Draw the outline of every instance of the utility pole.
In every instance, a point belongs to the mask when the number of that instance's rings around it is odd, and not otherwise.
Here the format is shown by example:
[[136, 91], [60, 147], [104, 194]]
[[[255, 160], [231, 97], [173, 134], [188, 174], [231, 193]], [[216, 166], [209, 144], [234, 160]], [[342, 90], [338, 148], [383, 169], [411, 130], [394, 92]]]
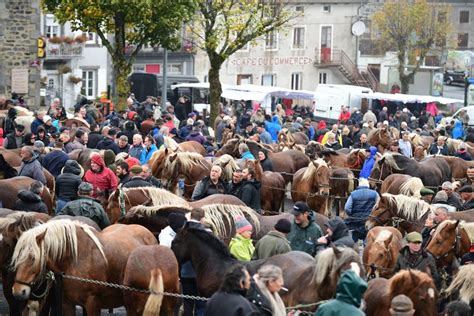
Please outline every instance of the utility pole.
[[164, 112], [166, 108], [167, 98], [167, 72], [168, 56], [168, 52], [166, 48], [164, 48], [163, 63], [163, 71], [162, 90], [162, 109]]

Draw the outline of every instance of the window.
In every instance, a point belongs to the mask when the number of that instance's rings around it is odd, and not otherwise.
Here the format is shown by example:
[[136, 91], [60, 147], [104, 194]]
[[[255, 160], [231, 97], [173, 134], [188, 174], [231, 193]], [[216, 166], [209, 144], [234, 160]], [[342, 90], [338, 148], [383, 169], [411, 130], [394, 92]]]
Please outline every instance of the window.
[[468, 33], [459, 33], [458, 36], [458, 47], [460, 47], [464, 48], [468, 47]]
[[467, 11], [460, 11], [459, 19], [459, 23], [463, 24], [464, 23], [469, 23], [469, 13], [471, 12]]
[[323, 5], [323, 12], [327, 12], [327, 13], [331, 12], [331, 6], [329, 5]]
[[295, 11], [300, 13], [304, 13], [304, 6], [296, 6], [295, 9]]
[[176, 64], [172, 63], [173, 64], [168, 64], [168, 73], [171, 74], [183, 74], [183, 64], [179, 63], [180, 64]]
[[295, 27], [293, 30], [293, 48], [296, 49], [303, 49], [304, 47], [305, 32], [305, 28], [303, 27]]
[[48, 87], [49, 89], [53, 89], [55, 84], [54, 83], [54, 79], [49, 79], [48, 82]]
[[49, 25], [47, 26], [46, 27], [46, 37], [49, 38], [59, 36], [59, 26], [57, 25]]
[[247, 75], [243, 74], [245, 75], [237, 75], [237, 85], [253, 84], [252, 83], [252, 75]]
[[275, 81], [276, 75], [272, 74], [264, 74], [261, 79], [262, 79], [261, 85], [264, 86], [275, 86], [276, 82]]
[[447, 19], [446, 18], [447, 15], [445, 11], [440, 11], [442, 12], [438, 12], [438, 22], [443, 23], [445, 23]]
[[141, 64], [134, 64], [133, 67], [133, 72], [145, 72], [145, 65]]
[[296, 90], [301, 90], [302, 88], [302, 74], [300, 73], [292, 73], [291, 78], [291, 89]]
[[328, 74], [326, 72], [323, 72], [319, 73], [319, 83], [322, 84], [327, 84], [327, 82]]
[[96, 96], [96, 71], [92, 70], [84, 70], [82, 73], [82, 81], [81, 94], [82, 94], [89, 98], [95, 98]]
[[266, 34], [265, 43], [265, 49], [268, 50], [274, 50], [278, 49], [278, 34], [276, 31], [272, 31], [272, 32]]

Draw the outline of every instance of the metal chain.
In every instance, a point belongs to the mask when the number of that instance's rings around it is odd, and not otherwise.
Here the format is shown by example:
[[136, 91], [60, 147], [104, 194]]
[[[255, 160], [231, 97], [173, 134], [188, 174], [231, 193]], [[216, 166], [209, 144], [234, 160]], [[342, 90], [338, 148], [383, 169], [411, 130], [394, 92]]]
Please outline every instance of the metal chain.
[[69, 275], [63, 274], [63, 278], [77, 281], [87, 283], [103, 286], [109, 287], [122, 290], [131, 291], [137, 292], [145, 294], [153, 294], [173, 297], [194, 300], [207, 301], [208, 298], [190, 295], [181, 294], [168, 292], [153, 292], [149, 290], [145, 289], [141, 289], [133, 288], [128, 286], [102, 281], [90, 279]]

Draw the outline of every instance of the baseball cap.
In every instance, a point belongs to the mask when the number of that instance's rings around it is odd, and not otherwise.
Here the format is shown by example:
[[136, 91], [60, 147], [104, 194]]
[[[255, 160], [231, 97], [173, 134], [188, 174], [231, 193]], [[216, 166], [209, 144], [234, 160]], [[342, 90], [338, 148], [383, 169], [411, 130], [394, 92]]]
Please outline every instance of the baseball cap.
[[299, 201], [294, 204], [293, 209], [291, 212], [293, 215], [298, 215], [305, 212], [309, 212], [310, 210], [306, 202], [300, 201]]

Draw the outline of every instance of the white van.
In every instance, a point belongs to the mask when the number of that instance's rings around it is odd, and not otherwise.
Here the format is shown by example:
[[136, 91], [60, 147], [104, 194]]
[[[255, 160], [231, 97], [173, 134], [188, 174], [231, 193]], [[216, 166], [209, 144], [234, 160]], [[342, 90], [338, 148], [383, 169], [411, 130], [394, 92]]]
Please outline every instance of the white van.
[[449, 122], [454, 119], [458, 118], [459, 114], [462, 110], [466, 110], [469, 117], [469, 121], [468, 125], [470, 126], [474, 126], [474, 106], [465, 106], [467, 107], [462, 107], [456, 111], [453, 115], [444, 119], [447, 122]]
[[[351, 113], [354, 108], [360, 109], [362, 97], [360, 97], [360, 94], [369, 94], [374, 93], [372, 89], [364, 87], [349, 85], [327, 84], [319, 84], [316, 89], [315, 94], [316, 103], [314, 114], [318, 119], [325, 119], [331, 121], [337, 121], [340, 114], [342, 105], [349, 106]], [[369, 107], [370, 109], [370, 102]]]

